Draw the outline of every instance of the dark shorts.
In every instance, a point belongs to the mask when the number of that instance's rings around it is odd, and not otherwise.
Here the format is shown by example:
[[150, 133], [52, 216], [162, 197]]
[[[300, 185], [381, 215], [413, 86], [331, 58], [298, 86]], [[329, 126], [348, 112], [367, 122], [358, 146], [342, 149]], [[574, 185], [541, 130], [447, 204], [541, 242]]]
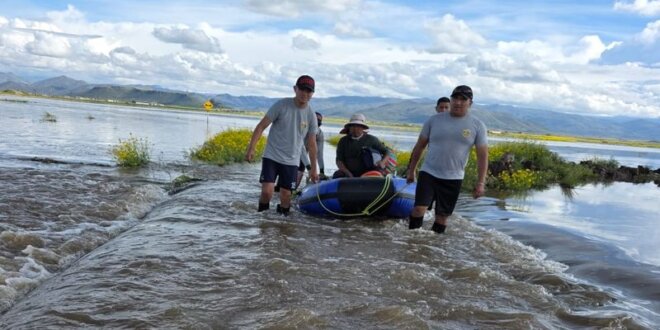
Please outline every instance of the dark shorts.
[[286, 165], [279, 163], [267, 158], [262, 158], [262, 168], [259, 182], [262, 183], [266, 182], [273, 183], [277, 182], [279, 187], [283, 189], [290, 190], [295, 186], [297, 175], [297, 166], [293, 165]]
[[438, 215], [448, 216], [452, 214], [458, 198], [463, 180], [447, 180], [437, 178], [423, 171], [419, 173], [415, 196], [415, 206], [429, 206], [433, 200], [435, 203], [435, 214]]

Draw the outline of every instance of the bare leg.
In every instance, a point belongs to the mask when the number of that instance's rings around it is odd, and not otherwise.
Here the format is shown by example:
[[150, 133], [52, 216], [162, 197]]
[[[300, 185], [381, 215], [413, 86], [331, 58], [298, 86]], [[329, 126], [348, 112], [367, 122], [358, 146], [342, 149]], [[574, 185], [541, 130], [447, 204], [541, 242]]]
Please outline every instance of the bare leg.
[[433, 225], [431, 229], [435, 232], [438, 233], [444, 233], [446, 229], [447, 220], [448, 216], [444, 215], [436, 215], [434, 224]]
[[429, 207], [425, 206], [421, 205], [423, 206], [415, 206], [412, 212], [411, 216], [414, 217], [423, 217]]
[[415, 206], [409, 218], [409, 229], [416, 229], [422, 227], [423, 219], [425, 213], [427, 209], [427, 206]]
[[280, 204], [282, 208], [289, 208], [291, 203], [291, 190], [286, 190], [288, 189], [281, 188], [280, 191]]
[[274, 183], [270, 182], [263, 182], [262, 185], [261, 194], [259, 199], [259, 203], [269, 203], [273, 196], [274, 188]]
[[436, 223], [447, 226], [446, 225], [447, 223], [448, 216], [444, 215], [436, 215], [435, 218], [435, 223]]

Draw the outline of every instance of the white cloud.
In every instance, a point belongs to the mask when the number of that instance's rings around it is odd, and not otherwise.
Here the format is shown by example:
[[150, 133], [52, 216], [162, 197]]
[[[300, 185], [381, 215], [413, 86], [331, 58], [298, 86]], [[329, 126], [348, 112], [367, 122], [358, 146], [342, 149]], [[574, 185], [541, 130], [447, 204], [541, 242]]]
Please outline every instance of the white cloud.
[[361, 4], [362, 0], [336, 0], [332, 1], [322, 0], [284, 0], [280, 1], [264, 0], [247, 0], [246, 5], [249, 10], [269, 15], [285, 17], [297, 17], [308, 12], [325, 12], [338, 13], [354, 9]]
[[654, 44], [660, 37], [660, 19], [654, 22], [648, 23], [644, 30], [637, 36], [638, 38], [643, 44], [650, 45]]
[[439, 20], [434, 20], [426, 24], [427, 29], [435, 40], [435, 44], [431, 51], [441, 53], [441, 52], [454, 53], [468, 53], [486, 44], [486, 40], [478, 33], [474, 31], [463, 21], [456, 19], [452, 14], [446, 14]]
[[158, 27], [153, 29], [153, 35], [160, 40], [169, 43], [180, 44], [185, 48], [204, 52], [217, 53], [222, 53], [223, 51], [217, 38], [208, 36], [205, 31], [197, 29], [191, 29], [187, 27]]
[[603, 44], [599, 37], [595, 35], [589, 35], [581, 38], [578, 46], [580, 49], [574, 53], [569, 57], [569, 62], [574, 63], [582, 64], [586, 64], [593, 60], [599, 59], [604, 52], [612, 49], [622, 44], [619, 42], [612, 42], [607, 45]]
[[618, 10], [631, 12], [646, 16], [651, 16], [660, 15], [660, 0], [634, 0], [633, 4], [627, 1], [616, 1], [614, 4], [614, 9]]
[[334, 32], [339, 35], [344, 36], [362, 38], [368, 38], [372, 36], [371, 32], [366, 29], [354, 26], [351, 22], [337, 22], [334, 27]]
[[30, 53], [35, 55], [55, 57], [66, 57], [70, 55], [72, 50], [71, 48], [71, 44], [67, 38], [43, 32], [34, 32], [34, 40], [25, 45], [25, 49]]
[[63, 11], [49, 11], [46, 15], [51, 21], [57, 23], [57, 22], [72, 21], [80, 21], [84, 20], [84, 14], [78, 10], [73, 6], [69, 4], [67, 6], [67, 10]]
[[[287, 96], [291, 94], [291, 87], [297, 76], [303, 73], [312, 74], [318, 81], [317, 97], [345, 95], [436, 98], [439, 94], [448, 94], [454, 86], [465, 83], [474, 87], [477, 102], [502, 103], [588, 113], [660, 116], [660, 86], [656, 83], [660, 67], [642, 63], [604, 65], [599, 59], [621, 43], [602, 41], [601, 36], [568, 34], [542, 35], [545, 39], [533, 38], [507, 40], [493, 36], [486, 27], [480, 28], [453, 15], [445, 15], [435, 19], [412, 10], [407, 12], [391, 5], [377, 5], [369, 1], [370, 11], [342, 15], [338, 12], [330, 13], [337, 18], [313, 25], [322, 27], [313, 31], [308, 24], [294, 25], [299, 19], [284, 22], [297, 29], [277, 29], [280, 19], [271, 19], [265, 27], [257, 24], [240, 29], [223, 29], [211, 24], [183, 25], [174, 20], [169, 24], [100, 21], [88, 22], [84, 15], [71, 7], [60, 13], [50, 13], [45, 20], [33, 20], [0, 17], [0, 70], [22, 72], [50, 72], [54, 75], [63, 74], [94, 83], [124, 83], [157, 84], [170, 88], [202, 92], [244, 95]], [[648, 40], [657, 40], [657, 22], [647, 25]], [[314, 10], [334, 5], [311, 1]], [[391, 20], [404, 23], [392, 34]], [[386, 21], [378, 11], [384, 6], [388, 12]], [[424, 50], [430, 39], [433, 45], [433, 52]], [[340, 7], [358, 2], [339, 2]], [[369, 27], [370, 31], [362, 30], [360, 26]]]
[[303, 50], [317, 50], [322, 46], [315, 36], [309, 34], [298, 33], [292, 37], [292, 47], [296, 49]]

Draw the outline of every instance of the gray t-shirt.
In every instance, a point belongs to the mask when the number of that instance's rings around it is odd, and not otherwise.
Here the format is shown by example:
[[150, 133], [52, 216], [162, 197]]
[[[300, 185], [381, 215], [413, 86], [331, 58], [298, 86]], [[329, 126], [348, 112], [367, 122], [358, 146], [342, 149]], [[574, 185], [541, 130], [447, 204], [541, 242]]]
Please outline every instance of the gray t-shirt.
[[[319, 168], [319, 170], [324, 168], [323, 150], [324, 144], [324, 138], [323, 131], [319, 128], [316, 135], [317, 153], [317, 161]], [[311, 162], [305, 145], [301, 152], [301, 162], [306, 166], [310, 166]]]
[[462, 117], [452, 117], [448, 111], [431, 116], [425, 123], [420, 133], [420, 137], [429, 138], [428, 150], [420, 171], [424, 171], [437, 178], [451, 180], [462, 180], [464, 177], [464, 171], [472, 146], [478, 146], [487, 145], [487, 131], [485, 125], [478, 119], [470, 115], [469, 113]]
[[300, 156], [304, 143], [304, 139], [310, 134], [316, 134], [318, 128], [315, 114], [309, 105], [304, 108], [298, 108], [295, 104], [293, 98], [284, 98], [275, 103], [268, 111], [266, 115], [272, 122], [268, 135], [267, 143], [263, 157], [285, 165], [298, 166], [300, 161]]

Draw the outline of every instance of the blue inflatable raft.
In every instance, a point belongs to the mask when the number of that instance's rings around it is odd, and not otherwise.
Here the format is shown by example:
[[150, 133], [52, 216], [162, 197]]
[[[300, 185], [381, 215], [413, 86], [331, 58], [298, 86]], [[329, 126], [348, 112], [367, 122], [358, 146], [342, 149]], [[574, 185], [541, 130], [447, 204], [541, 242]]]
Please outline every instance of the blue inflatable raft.
[[342, 218], [380, 216], [399, 218], [404, 218], [409, 216], [414, 206], [416, 182], [408, 184], [404, 178], [386, 176], [388, 177], [374, 177], [342, 178], [329, 180], [306, 186], [302, 191], [297, 201], [298, 207], [302, 212], [312, 215], [321, 215]]

